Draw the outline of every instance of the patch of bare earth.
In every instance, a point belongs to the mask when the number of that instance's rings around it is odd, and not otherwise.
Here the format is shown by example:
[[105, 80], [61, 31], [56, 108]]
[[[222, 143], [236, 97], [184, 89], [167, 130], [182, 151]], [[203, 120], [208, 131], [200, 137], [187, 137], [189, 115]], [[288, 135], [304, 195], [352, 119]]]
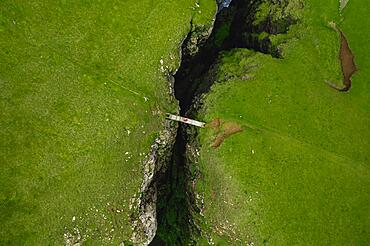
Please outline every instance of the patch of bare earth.
[[222, 144], [224, 140], [231, 136], [235, 134], [243, 131], [243, 130], [239, 124], [232, 122], [225, 122], [221, 120], [218, 118], [215, 119], [206, 125], [208, 126], [206, 127], [213, 129], [216, 134], [216, 136], [213, 142], [212, 146], [213, 148], [217, 148]]
[[344, 86], [345, 87], [341, 88], [334, 84], [330, 82], [328, 84], [335, 89], [339, 91], [347, 91], [351, 88], [352, 84], [351, 77], [357, 70], [354, 60], [354, 56], [350, 48], [347, 40], [343, 32], [338, 28], [334, 22], [329, 23], [329, 24], [340, 36], [340, 43], [339, 58], [341, 62], [341, 66], [343, 77], [343, 82]]
[[345, 36], [342, 31], [338, 30], [340, 31], [341, 40], [340, 57], [342, 67], [342, 71], [344, 80], [344, 84], [347, 89], [348, 90], [351, 86], [351, 77], [356, 71], [356, 66], [354, 62], [354, 56], [350, 48], [347, 40]]

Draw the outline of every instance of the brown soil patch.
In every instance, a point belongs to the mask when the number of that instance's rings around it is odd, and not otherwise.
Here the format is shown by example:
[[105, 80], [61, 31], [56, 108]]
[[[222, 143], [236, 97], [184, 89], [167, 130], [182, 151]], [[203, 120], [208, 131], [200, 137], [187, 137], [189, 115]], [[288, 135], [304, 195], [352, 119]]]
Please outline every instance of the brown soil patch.
[[340, 91], [348, 91], [351, 87], [352, 86], [351, 77], [357, 70], [354, 60], [354, 56], [350, 48], [347, 40], [343, 32], [332, 22], [333, 23], [329, 23], [332, 28], [339, 33], [341, 45], [340, 44], [339, 58], [341, 62], [341, 66], [343, 77], [343, 81], [344, 87], [340, 88], [334, 84], [330, 83], [328, 84], [332, 87]]
[[343, 77], [343, 81], [345, 88], [341, 90], [345, 91], [348, 91], [351, 87], [351, 77], [356, 71], [356, 66], [354, 62], [354, 56], [350, 48], [347, 40], [345, 36], [342, 31], [338, 29], [340, 33], [341, 39], [340, 57], [342, 69]]
[[212, 147], [216, 148], [220, 146], [226, 138], [227, 138], [235, 134], [243, 131], [243, 130], [239, 124], [232, 122], [226, 122], [224, 123], [218, 119], [216, 119], [211, 122], [209, 127], [214, 129], [217, 134], [217, 136], [216, 136], [213, 144]]
[[211, 122], [206, 125], [206, 127], [211, 128], [217, 133], [220, 131], [221, 121], [219, 118], [215, 118], [215, 119], [211, 121]]

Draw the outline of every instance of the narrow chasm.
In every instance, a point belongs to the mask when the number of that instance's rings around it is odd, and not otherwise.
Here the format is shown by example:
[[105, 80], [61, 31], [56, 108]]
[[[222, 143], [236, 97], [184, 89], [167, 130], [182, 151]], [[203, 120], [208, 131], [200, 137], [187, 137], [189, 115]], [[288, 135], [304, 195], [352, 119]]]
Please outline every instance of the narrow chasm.
[[[207, 92], [215, 80], [209, 79], [212, 75], [212, 66], [217, 64], [219, 55], [234, 48], [246, 48], [271, 55], [280, 59], [279, 47], [271, 42], [270, 36], [287, 32], [290, 25], [298, 21], [286, 14], [282, 15], [281, 19], [270, 18], [274, 13], [270, 11], [266, 16], [260, 17], [258, 22], [255, 21], [256, 14], [263, 3], [273, 7], [271, 9], [284, 11], [288, 4], [288, 0], [217, 0], [219, 8], [211, 35], [195, 55], [187, 50], [188, 44], [194, 33], [190, 32], [182, 44], [182, 58], [181, 65], [174, 77], [175, 81], [174, 86], [175, 96], [179, 103], [181, 116], [196, 117], [196, 100], [202, 94]], [[200, 212], [195, 203], [194, 193], [191, 184], [194, 174], [191, 170], [191, 164], [187, 155], [187, 146], [194, 140], [197, 130], [192, 127], [180, 123], [177, 132], [176, 140], [173, 149], [171, 159], [165, 172], [159, 174], [156, 178], [158, 192], [157, 209], [157, 228], [156, 235], [149, 245], [196, 245], [196, 239], [200, 234], [193, 215]]]

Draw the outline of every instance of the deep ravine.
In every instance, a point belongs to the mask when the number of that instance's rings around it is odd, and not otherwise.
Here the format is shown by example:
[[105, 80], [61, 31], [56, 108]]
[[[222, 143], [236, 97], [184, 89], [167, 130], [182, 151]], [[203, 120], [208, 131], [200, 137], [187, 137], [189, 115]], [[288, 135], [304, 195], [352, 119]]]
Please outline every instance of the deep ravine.
[[[187, 167], [186, 149], [187, 139], [185, 125], [180, 124], [177, 132], [176, 141], [173, 148], [172, 157], [166, 171], [157, 181], [158, 196], [157, 205], [157, 221], [158, 225], [156, 235], [150, 245], [190, 245], [194, 244], [193, 237], [199, 233], [192, 219], [191, 212], [192, 208], [190, 194], [191, 192], [188, 187], [189, 177], [189, 171]], [[189, 33], [182, 46], [182, 51], [183, 55], [181, 65], [178, 71], [175, 75], [175, 82], [174, 86], [176, 99], [179, 101], [181, 115], [186, 116], [191, 105], [199, 84], [196, 83], [197, 79], [207, 72], [209, 68], [216, 58], [219, 51], [213, 44], [208, 41], [206, 43], [195, 56], [188, 55], [186, 49], [187, 43], [192, 33]], [[226, 12], [227, 8], [223, 8], [223, 10], [218, 13], [213, 31], [211, 37], [217, 28], [219, 17]]]
[[[190, 55], [186, 49], [191, 33], [186, 38], [182, 47], [182, 59], [180, 67], [175, 75], [174, 89], [176, 98], [179, 102], [181, 116], [195, 117], [196, 110], [193, 104], [193, 100], [209, 90], [214, 80], [210, 79], [212, 66], [218, 62], [219, 53], [236, 48], [248, 48], [263, 53], [267, 53], [279, 58], [278, 50], [272, 46], [269, 39], [256, 40], [252, 34], [266, 32], [271, 34], [284, 33], [288, 30], [288, 26], [294, 22], [276, 25], [267, 21], [261, 25], [256, 27], [252, 25], [254, 14], [262, 0], [233, 0], [228, 8], [223, 8], [217, 14], [212, 33], [196, 55]], [[190, 138], [195, 136], [187, 136], [187, 125], [179, 124], [176, 139], [172, 152], [172, 156], [165, 172], [157, 176], [156, 182], [158, 191], [157, 206], [157, 228], [156, 235], [150, 245], [194, 245], [196, 237], [200, 235], [199, 230], [193, 220], [192, 213], [197, 210], [195, 205], [192, 191], [189, 184], [191, 180], [190, 163], [187, 163], [186, 149]], [[218, 1], [221, 5], [222, 1]]]

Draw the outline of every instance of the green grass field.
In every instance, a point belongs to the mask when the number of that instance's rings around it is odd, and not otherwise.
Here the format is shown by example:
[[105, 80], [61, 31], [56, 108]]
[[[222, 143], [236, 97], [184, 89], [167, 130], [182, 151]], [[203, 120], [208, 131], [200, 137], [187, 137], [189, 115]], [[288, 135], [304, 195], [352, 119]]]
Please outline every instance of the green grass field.
[[210, 1], [201, 1], [197, 8], [194, 1], [154, 0], [128, 1], [5, 1], [0, 2], [0, 163], [1, 170], [0, 189], [0, 245], [57, 245], [66, 244], [67, 238], [72, 237], [78, 242], [97, 245], [108, 244], [116, 245], [131, 238], [130, 204], [132, 199], [139, 189], [143, 175], [141, 164], [149, 150], [149, 146], [163, 126], [164, 112], [176, 112], [177, 104], [169, 95], [166, 75], [176, 69], [179, 64], [179, 44], [189, 30], [191, 17], [195, 19], [195, 25], [209, 25], [212, 18]]
[[[339, 1], [306, 0], [301, 24], [292, 27], [289, 34], [290, 39], [283, 47], [283, 59], [275, 59], [270, 56], [239, 49], [224, 53], [218, 68], [218, 81], [205, 98], [205, 104], [199, 116], [208, 122], [216, 118], [240, 124], [244, 131], [230, 137], [217, 149], [211, 147], [215, 134], [212, 129], [200, 130], [200, 169], [203, 177], [198, 181], [197, 189], [204, 197], [203, 235], [210, 237], [216, 245], [323, 245], [368, 245], [370, 241], [370, 169], [369, 165], [370, 141], [370, 117], [369, 86], [370, 68], [369, 20], [367, 16], [366, 1], [349, 1], [343, 13], [339, 15]], [[346, 35], [355, 57], [358, 70], [352, 79], [352, 89], [347, 93], [338, 92], [325, 85], [325, 79], [341, 83], [341, 72], [338, 57], [339, 41], [338, 34], [326, 25], [330, 21], [335, 21]], [[199, 244], [207, 244], [203, 238]], [[247, 74], [249, 79], [242, 79]]]

